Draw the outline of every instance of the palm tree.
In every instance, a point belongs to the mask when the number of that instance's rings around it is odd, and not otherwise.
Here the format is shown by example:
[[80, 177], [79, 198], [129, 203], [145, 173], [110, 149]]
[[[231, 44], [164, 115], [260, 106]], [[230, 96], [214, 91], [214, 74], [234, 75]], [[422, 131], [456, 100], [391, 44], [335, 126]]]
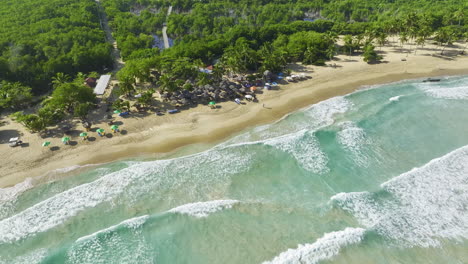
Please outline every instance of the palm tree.
[[62, 72], [58, 72], [55, 77], [52, 77], [52, 83], [54, 88], [55, 88], [60, 85], [65, 83], [69, 82], [70, 78], [70, 76]]
[[[420, 47], [423, 48], [425, 43], [425, 38], [422, 36], [418, 36], [416, 40], [416, 45], [418, 45], [422, 46]], [[415, 51], [415, 55], [417, 51], [417, 46], [416, 46]]]
[[135, 87], [133, 86], [133, 82], [130, 80], [124, 80], [119, 83], [119, 88], [120, 94], [122, 94], [128, 97], [130, 97], [132, 92], [135, 91]]
[[461, 54], [465, 54], [464, 53], [468, 45], [468, 32], [465, 32], [464, 36], [463, 36], [465, 41], [465, 45], [462, 51], [461, 50]]
[[212, 75], [214, 80], [218, 82], [222, 80], [223, 74], [224, 76], [225, 71], [224, 67], [218, 63], [219, 64], [217, 64], [213, 66]]
[[156, 83], [158, 84], [160, 89], [160, 93], [162, 93], [166, 91], [170, 91], [171, 92], [176, 90], [177, 89], [177, 85], [176, 84], [172, 79], [169, 74], [164, 74], [162, 75], [161, 75], [158, 82]]
[[324, 36], [324, 40], [328, 43], [336, 43], [336, 42], [338, 39], [339, 38], [337, 33], [336, 32], [328, 31]]
[[461, 24], [461, 22], [464, 18], [464, 13], [463, 8], [461, 8], [456, 11], [455, 11], [453, 15], [454, 19], [458, 20], [458, 26], [462, 25]]
[[448, 30], [441, 28], [443, 29], [440, 29], [436, 32], [435, 39], [437, 41], [438, 45], [443, 46], [441, 52], [441, 54], [442, 56], [445, 49], [447, 47], [442, 45], [445, 43], [449, 43], [451, 39], [451, 35], [448, 31]]
[[382, 32], [378, 34], [377, 39], [377, 40], [378, 45], [379, 43], [380, 49], [386, 44], [387, 38], [387, 34], [383, 32]]
[[405, 44], [408, 40], [408, 37], [406, 33], [407, 32], [403, 32], [400, 34], [399, 41], [400, 39], [401, 48], [403, 49], [404, 42]]
[[336, 48], [334, 44], [330, 45], [326, 51], [326, 54], [330, 61], [331, 60], [332, 60], [336, 53]]
[[349, 49], [349, 55], [351, 55], [353, 51], [354, 48], [353, 39], [351, 35], [345, 35], [343, 39], [344, 43], [344, 47], [345, 49]]

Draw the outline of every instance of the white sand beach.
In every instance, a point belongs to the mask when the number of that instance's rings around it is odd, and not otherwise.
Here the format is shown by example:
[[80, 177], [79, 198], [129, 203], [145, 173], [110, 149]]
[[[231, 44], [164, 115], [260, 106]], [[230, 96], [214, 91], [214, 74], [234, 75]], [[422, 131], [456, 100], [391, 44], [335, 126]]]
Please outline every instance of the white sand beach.
[[[152, 113], [146, 115], [132, 114], [128, 118], [117, 117], [115, 121], [119, 124], [123, 133], [112, 134], [112, 137], [99, 137], [94, 131], [89, 134], [95, 141], [84, 141], [76, 135], [85, 130], [78, 121], [71, 138], [73, 145], [64, 145], [61, 141], [63, 134], [44, 139], [37, 134], [30, 133], [21, 125], [5, 117], [0, 120], [4, 125], [0, 126], [0, 152], [2, 156], [0, 163], [0, 188], [11, 186], [23, 181], [25, 178], [46, 175], [49, 171], [78, 165], [95, 164], [148, 154], [169, 152], [188, 144], [219, 141], [246, 128], [274, 121], [291, 112], [328, 98], [349, 93], [363, 86], [392, 82], [407, 79], [436, 76], [468, 74], [468, 56], [458, 54], [464, 44], [459, 43], [457, 47], [446, 48], [442, 57], [438, 46], [428, 45], [414, 53], [403, 53], [400, 47], [383, 47], [381, 51], [384, 58], [382, 63], [370, 65], [364, 62], [361, 56], [352, 56], [340, 55], [323, 67], [311, 66], [289, 65], [293, 71], [311, 76], [311, 79], [279, 86], [278, 90], [265, 91], [258, 95], [259, 103], [247, 102], [243, 106], [232, 102], [219, 103], [220, 107], [214, 110], [202, 105], [171, 115], [158, 116]], [[12, 148], [8, 146], [8, 139], [14, 136], [20, 136], [25, 146]], [[111, 132], [105, 120], [93, 120], [93, 127], [101, 127]], [[43, 141], [51, 141], [50, 147], [41, 147]], [[50, 180], [47, 176], [40, 180]], [[49, 148], [55, 146], [55, 151]]]

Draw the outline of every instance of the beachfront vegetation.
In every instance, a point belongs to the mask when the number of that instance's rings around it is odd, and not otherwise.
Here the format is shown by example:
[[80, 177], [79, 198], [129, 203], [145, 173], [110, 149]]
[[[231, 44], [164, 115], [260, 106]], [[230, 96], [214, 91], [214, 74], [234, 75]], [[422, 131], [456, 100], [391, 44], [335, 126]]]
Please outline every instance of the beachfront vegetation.
[[[178, 102], [198, 96], [221, 98], [217, 95], [225, 91], [227, 99], [242, 91], [230, 83], [222, 82], [223, 76], [241, 75], [252, 81], [263, 78], [270, 79], [280, 72], [287, 72], [286, 64], [296, 62], [314, 65], [324, 65], [338, 53], [361, 56], [365, 62], [376, 63], [383, 59], [377, 47], [387, 45], [389, 38], [399, 41], [401, 50], [418, 52], [429, 39], [441, 46], [437, 52], [443, 55], [446, 47], [456, 41], [466, 41], [468, 29], [467, 6], [464, 0], [433, 1], [429, 0], [332, 0], [328, 1], [282, 0], [262, 0], [258, 1], [236, 0], [100, 0], [105, 12], [125, 65], [116, 75], [119, 82], [117, 92], [128, 99], [140, 94], [136, 100], [139, 105], [150, 106], [154, 87], [169, 100], [168, 94]], [[16, 118], [34, 131], [40, 131], [68, 116], [85, 118], [95, 101], [90, 88], [83, 86], [83, 79], [93, 71], [101, 72], [112, 67], [111, 44], [107, 43], [102, 24], [105, 20], [98, 4], [89, 0], [53, 0], [49, 1], [29, 0], [5, 0], [0, 7], [2, 26], [0, 30], [0, 109], [21, 109], [33, 101], [33, 95], [44, 99], [39, 110], [32, 114], [17, 114]], [[175, 45], [169, 49], [160, 50], [155, 44], [155, 35], [160, 37], [164, 24]], [[118, 100], [114, 108], [129, 109], [127, 102]], [[212, 65], [210, 74], [199, 70]], [[167, 17], [167, 11], [172, 4], [173, 12]], [[219, 86], [235, 88], [215, 90]], [[140, 83], [151, 84], [144, 87]]]
[[[196, 74], [197, 68], [216, 64], [218, 73], [249, 74], [261, 73], [267, 70], [277, 73], [283, 71], [287, 63], [300, 61], [304, 64], [323, 65], [339, 52], [355, 55], [362, 55], [365, 62], [375, 63], [383, 59], [374, 46], [384, 46], [390, 36], [399, 36], [401, 47], [410, 43], [408, 50], [422, 48], [427, 40], [432, 37], [441, 46], [440, 51], [443, 55], [445, 45], [450, 45], [453, 41], [464, 39], [467, 31], [466, 14], [468, 8], [464, 0], [439, 1], [419, 0], [380, 1], [374, 0], [367, 1], [355, 0], [337, 1], [284, 1], [280, 0], [260, 1], [205, 0], [201, 2], [188, 0], [175, 1], [159, 0], [103, 0], [104, 5], [126, 64], [118, 78], [124, 84], [123, 91], [130, 93], [135, 90], [137, 75], [132, 75], [131, 71], [150, 78], [149, 71], [157, 71], [154, 82], [159, 86], [162, 92], [193, 88], [192, 84], [188, 85], [186, 81], [192, 79], [195, 86], [211, 82], [216, 75]], [[169, 49], [158, 52], [150, 52], [152, 44], [149, 37], [159, 33], [166, 21], [168, 35], [175, 40], [175, 45]], [[166, 18], [166, 12], [170, 5], [174, 6], [172, 14]], [[337, 45], [338, 35], [345, 35], [341, 46]]]

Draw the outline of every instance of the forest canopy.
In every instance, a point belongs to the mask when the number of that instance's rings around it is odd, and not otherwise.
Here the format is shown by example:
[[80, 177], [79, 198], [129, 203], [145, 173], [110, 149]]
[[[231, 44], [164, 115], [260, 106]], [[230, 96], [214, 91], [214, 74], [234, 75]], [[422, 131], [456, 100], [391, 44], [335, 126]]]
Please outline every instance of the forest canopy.
[[51, 78], [60, 72], [73, 76], [80, 72], [102, 71], [106, 68], [111, 68], [113, 63], [111, 55], [111, 45], [106, 42], [104, 33], [100, 25], [100, 15], [95, 2], [90, 0], [2, 0], [0, 7], [0, 80], [13, 83], [19, 82], [32, 88], [32, 93], [39, 94], [51, 89]]

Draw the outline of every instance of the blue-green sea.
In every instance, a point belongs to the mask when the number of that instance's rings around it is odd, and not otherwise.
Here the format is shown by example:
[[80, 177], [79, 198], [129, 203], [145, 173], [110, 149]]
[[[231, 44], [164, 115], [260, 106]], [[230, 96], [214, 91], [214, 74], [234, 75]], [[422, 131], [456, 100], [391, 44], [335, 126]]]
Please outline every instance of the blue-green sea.
[[445, 264], [468, 263], [468, 76], [442, 77], [441, 82], [425, 83], [418, 79], [364, 88], [346, 96], [332, 98], [288, 115], [274, 123], [248, 129], [222, 142], [211, 145], [192, 145], [158, 158], [140, 158], [75, 169], [66, 177], [49, 176], [52, 180], [39, 184], [30, 179], [11, 188], [0, 189], [0, 263], [54, 264], [59, 263], [93, 264], [100, 263], [194, 263], [396, 263], [424, 263]]

